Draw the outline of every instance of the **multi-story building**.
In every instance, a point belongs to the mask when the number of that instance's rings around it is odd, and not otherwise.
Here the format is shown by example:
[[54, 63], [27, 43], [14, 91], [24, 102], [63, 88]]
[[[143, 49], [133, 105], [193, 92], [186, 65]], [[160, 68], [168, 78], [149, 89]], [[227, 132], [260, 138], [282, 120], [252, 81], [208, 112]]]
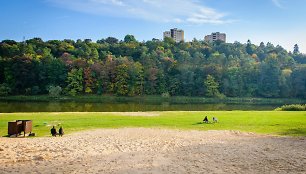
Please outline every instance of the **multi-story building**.
[[182, 30], [180, 30], [176, 28], [172, 29], [169, 30], [171, 31], [165, 31], [163, 34], [164, 38], [168, 37], [172, 38], [175, 42], [179, 42], [184, 41], [184, 31]]
[[205, 36], [205, 41], [210, 42], [211, 42], [215, 41], [220, 40], [224, 42], [226, 42], [226, 34], [224, 33], [216, 32], [214, 33], [213, 33], [210, 35]]

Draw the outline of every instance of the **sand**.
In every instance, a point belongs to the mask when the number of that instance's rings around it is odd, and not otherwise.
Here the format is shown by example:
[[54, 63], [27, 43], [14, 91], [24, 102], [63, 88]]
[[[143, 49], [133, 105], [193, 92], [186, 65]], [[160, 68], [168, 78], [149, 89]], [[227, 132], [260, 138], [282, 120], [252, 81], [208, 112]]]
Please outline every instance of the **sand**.
[[133, 174], [142, 173], [192, 173], [258, 173], [262, 174], [267, 173], [306, 173], [306, 138], [279, 137], [259, 135], [250, 133], [243, 133], [236, 131], [189, 131], [157, 129], [135, 128], [125, 128], [123, 129], [105, 129], [81, 132], [61, 137], [27, 138], [0, 138], [0, 173], [94, 173], [129, 173]]

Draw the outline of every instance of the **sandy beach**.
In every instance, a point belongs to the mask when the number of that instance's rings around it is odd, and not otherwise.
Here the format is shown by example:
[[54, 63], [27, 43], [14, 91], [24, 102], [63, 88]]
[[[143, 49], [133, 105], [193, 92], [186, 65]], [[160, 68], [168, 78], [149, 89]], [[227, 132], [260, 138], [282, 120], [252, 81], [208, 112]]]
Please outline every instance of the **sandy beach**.
[[95, 173], [129, 173], [133, 174], [142, 173], [251, 173], [306, 173], [306, 138], [279, 137], [253, 134], [254, 133], [243, 133], [236, 131], [190, 131], [140, 128], [124, 128], [122, 129], [104, 129], [81, 132], [60, 137], [26, 138], [0, 138], [0, 173]]

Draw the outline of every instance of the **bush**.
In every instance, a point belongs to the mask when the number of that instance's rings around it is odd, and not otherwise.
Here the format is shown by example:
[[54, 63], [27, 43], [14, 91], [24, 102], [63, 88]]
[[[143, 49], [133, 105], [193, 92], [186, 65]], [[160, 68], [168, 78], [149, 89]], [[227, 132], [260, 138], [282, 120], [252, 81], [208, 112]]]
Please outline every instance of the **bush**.
[[170, 98], [170, 94], [167, 92], [165, 92], [161, 94], [162, 98]]
[[60, 95], [62, 91], [62, 88], [59, 86], [50, 86], [48, 89], [49, 95], [53, 97], [61, 96]]
[[10, 95], [11, 89], [7, 84], [3, 83], [4, 84], [0, 84], [0, 96], [7, 96], [9, 93]]
[[280, 107], [275, 109], [275, 110], [280, 111], [306, 111], [306, 104], [294, 104], [290, 105], [284, 105]]

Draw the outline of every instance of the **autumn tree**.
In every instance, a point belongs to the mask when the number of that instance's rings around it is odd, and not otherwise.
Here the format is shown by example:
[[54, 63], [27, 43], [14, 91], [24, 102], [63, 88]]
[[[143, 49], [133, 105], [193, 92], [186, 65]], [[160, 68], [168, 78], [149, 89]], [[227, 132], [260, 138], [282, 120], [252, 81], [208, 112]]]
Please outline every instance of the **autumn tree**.
[[95, 83], [93, 78], [92, 75], [92, 70], [88, 67], [84, 69], [84, 85], [85, 93], [92, 93], [94, 88], [94, 83]]

